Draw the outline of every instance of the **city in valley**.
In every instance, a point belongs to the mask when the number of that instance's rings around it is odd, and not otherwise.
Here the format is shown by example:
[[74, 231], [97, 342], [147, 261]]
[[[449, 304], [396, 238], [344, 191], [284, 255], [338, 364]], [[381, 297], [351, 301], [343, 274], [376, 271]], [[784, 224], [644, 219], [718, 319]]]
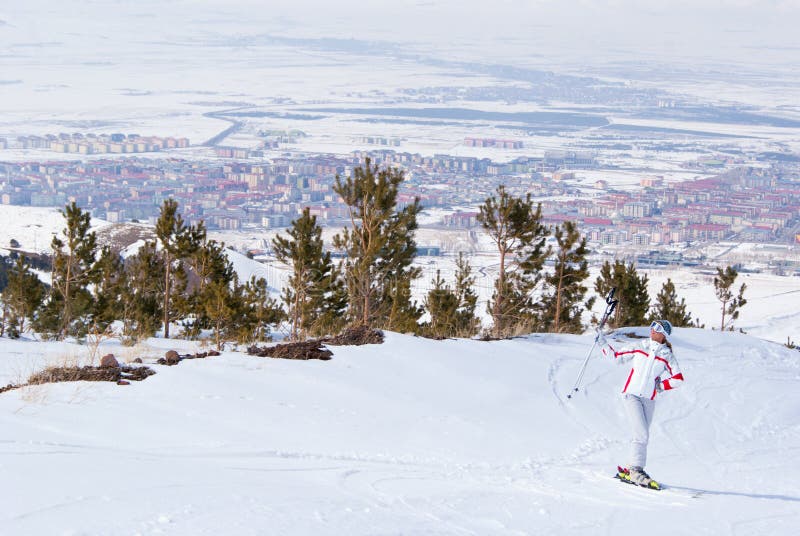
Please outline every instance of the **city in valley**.
[[[701, 177], [672, 180], [642, 171], [638, 183], [617, 187], [602, 175], [605, 168], [593, 153], [547, 151], [540, 157], [517, 157], [503, 163], [486, 158], [445, 155], [426, 156], [389, 149], [356, 150], [348, 154], [291, 154], [267, 159], [263, 156], [199, 158], [169, 157], [166, 144], [153, 147], [152, 137], [144, 141], [120, 142], [116, 146], [151, 148], [155, 154], [109, 159], [22, 161], [0, 163], [1, 198], [4, 205], [60, 207], [73, 201], [96, 217], [113, 223], [134, 222], [155, 223], [164, 198], [178, 199], [184, 216], [190, 222], [204, 221], [209, 230], [240, 231], [249, 234], [286, 228], [307, 206], [325, 227], [343, 226], [348, 220], [347, 208], [333, 189], [336, 177], [345, 177], [368, 158], [378, 165], [401, 168], [408, 178], [403, 184], [401, 202], [419, 198], [427, 211], [424, 227], [443, 232], [461, 230], [473, 241], [455, 243], [445, 238], [425, 245], [435, 255], [479, 251], [477, 207], [501, 185], [516, 195], [530, 195], [543, 206], [544, 222], [555, 225], [573, 219], [595, 248], [634, 258], [643, 264], [696, 266], [705, 264], [703, 245], [724, 242], [758, 243], [766, 253], [763, 261], [750, 268], [800, 273], [800, 266], [791, 259], [776, 260], [769, 246], [790, 246], [800, 242], [800, 164], [748, 162], [733, 158], [687, 162], [686, 169], [695, 169]], [[48, 146], [60, 149], [98, 136], [54, 137]]]

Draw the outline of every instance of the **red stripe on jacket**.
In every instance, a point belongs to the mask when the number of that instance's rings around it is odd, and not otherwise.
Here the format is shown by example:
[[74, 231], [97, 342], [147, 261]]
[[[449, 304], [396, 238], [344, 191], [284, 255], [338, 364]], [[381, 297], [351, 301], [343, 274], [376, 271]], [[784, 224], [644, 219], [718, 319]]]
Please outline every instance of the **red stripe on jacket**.
[[649, 355], [648, 353], [640, 349], [635, 349], [631, 350], [627, 350], [618, 352], [615, 351], [615, 357], [618, 357], [622, 355], [640, 353], [644, 355]]
[[[648, 353], [640, 349], [633, 349], [635, 350], [630, 350], [618, 352], [615, 352], [615, 357], [618, 357], [622, 355], [639, 353], [643, 355], [649, 355]], [[667, 368], [667, 369], [671, 376], [673, 373], [671, 368], [667, 360], [659, 356], [654, 356], [654, 359], [658, 360], [663, 362]]]
[[628, 377], [622, 392], [624, 393], [626, 392], [629, 385], [632, 377], [634, 373], [634, 369], [632, 367]]

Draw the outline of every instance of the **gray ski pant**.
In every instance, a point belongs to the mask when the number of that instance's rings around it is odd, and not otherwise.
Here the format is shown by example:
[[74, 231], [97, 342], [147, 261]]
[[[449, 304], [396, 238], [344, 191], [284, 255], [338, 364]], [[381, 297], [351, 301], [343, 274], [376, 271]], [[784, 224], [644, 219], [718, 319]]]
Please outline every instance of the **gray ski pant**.
[[623, 404], [629, 419], [632, 433], [629, 467], [645, 467], [647, 456], [647, 449], [649, 437], [649, 428], [652, 421], [655, 405], [655, 400], [646, 399], [634, 395], [626, 394], [623, 399]]

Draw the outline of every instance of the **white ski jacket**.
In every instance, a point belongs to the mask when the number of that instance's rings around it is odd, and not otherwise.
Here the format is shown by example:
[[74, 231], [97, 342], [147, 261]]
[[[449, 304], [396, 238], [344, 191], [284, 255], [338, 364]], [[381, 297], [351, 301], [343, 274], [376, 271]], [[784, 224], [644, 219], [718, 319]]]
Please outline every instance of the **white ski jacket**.
[[606, 347], [601, 350], [606, 355], [610, 354], [621, 361], [632, 361], [632, 366], [622, 393], [650, 399], [654, 399], [660, 390], [670, 390], [680, 386], [684, 379], [677, 362], [669, 346], [647, 338], [634, 345], [617, 351], [609, 342], [605, 341]]

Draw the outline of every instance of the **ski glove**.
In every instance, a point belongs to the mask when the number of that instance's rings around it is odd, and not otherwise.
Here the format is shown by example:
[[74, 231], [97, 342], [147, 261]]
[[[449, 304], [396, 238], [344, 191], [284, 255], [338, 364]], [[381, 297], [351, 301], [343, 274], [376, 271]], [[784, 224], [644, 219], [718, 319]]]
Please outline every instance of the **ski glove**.
[[602, 352], [604, 356], [609, 356], [614, 357], [616, 352], [614, 349], [601, 332], [598, 337], [598, 342], [600, 346]]

